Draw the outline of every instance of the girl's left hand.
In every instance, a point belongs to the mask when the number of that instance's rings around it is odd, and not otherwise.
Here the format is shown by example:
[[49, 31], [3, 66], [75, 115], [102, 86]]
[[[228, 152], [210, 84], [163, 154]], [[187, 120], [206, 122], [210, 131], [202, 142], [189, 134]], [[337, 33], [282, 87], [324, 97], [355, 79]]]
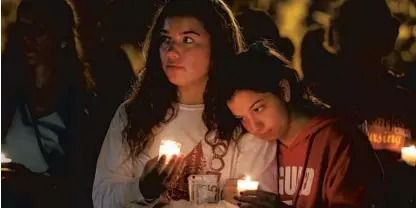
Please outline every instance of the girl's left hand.
[[235, 198], [235, 199], [241, 203], [237, 204], [242, 208], [275, 208], [284, 207], [278, 196], [276, 194], [258, 190], [255, 191], [245, 191], [240, 193], [240, 196]]

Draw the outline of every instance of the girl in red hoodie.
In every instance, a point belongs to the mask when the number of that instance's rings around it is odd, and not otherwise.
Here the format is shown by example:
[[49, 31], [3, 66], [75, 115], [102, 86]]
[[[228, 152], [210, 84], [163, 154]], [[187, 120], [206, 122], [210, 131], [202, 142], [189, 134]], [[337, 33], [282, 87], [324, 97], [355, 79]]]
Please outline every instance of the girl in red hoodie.
[[299, 207], [303, 208], [314, 207], [370, 207], [377, 202], [377, 187], [382, 181], [382, 171], [378, 161], [367, 138], [357, 127], [353, 121], [330, 115], [317, 106], [308, 101], [294, 71], [280, 55], [262, 43], [256, 43], [237, 57], [219, 78], [223, 84], [220, 89], [223, 97], [218, 97], [218, 101], [226, 102], [227, 106], [217, 107], [218, 118], [221, 118], [217, 126], [219, 133], [228, 133], [240, 129], [244, 133], [248, 132], [264, 140], [276, 140], [278, 144], [276, 161], [263, 173], [262, 177], [257, 179], [260, 183], [261, 190], [243, 192], [237, 197], [235, 180], [228, 183], [223, 192], [224, 199], [241, 207]]

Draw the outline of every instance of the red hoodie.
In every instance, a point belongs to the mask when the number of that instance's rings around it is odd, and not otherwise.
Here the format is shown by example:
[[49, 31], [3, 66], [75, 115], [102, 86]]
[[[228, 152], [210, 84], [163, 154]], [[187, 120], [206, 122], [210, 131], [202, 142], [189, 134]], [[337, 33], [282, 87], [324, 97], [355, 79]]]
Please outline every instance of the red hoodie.
[[[289, 205], [302, 208], [317, 207], [321, 208], [332, 207], [370, 207], [370, 205], [378, 195], [375, 190], [382, 181], [382, 170], [377, 158], [367, 137], [353, 124], [349, 124], [344, 120], [337, 118], [314, 117], [309, 123], [306, 128], [302, 130], [288, 148], [279, 142], [278, 155], [279, 161], [274, 168], [280, 170], [275, 175], [274, 179], [278, 179], [274, 191], [279, 193], [281, 201]], [[300, 181], [304, 181], [300, 188]]]

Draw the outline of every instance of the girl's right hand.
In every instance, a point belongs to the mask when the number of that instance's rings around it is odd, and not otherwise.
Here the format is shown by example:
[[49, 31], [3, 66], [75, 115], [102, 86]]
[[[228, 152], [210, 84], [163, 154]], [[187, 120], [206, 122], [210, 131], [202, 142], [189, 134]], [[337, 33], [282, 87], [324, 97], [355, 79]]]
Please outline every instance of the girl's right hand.
[[158, 161], [158, 156], [148, 161], [144, 169], [144, 171], [140, 179], [139, 185], [140, 191], [143, 197], [147, 200], [153, 200], [159, 198], [166, 189], [167, 184], [171, 176], [177, 171], [180, 166], [182, 159], [180, 156], [174, 156], [170, 159], [169, 163], [165, 165], [166, 161], [166, 156], [162, 155]]

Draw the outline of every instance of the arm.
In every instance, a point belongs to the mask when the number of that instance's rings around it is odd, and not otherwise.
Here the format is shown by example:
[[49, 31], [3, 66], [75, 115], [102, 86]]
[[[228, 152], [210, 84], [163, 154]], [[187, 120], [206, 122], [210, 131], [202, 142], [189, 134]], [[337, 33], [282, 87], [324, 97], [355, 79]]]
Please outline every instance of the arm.
[[[126, 117], [124, 108], [120, 107], [111, 123], [104, 142], [102, 146], [97, 165], [93, 189], [93, 199], [94, 207], [104, 208], [109, 207], [113, 208], [122, 207], [151, 207], [158, 201], [156, 200], [150, 204], [145, 201], [139, 189], [139, 179], [147, 162], [150, 158], [143, 154], [141, 154], [133, 166], [133, 161], [128, 158], [128, 151], [122, 140], [123, 130], [126, 125]], [[138, 169], [138, 173], [134, 175], [134, 169]]]
[[327, 172], [324, 179], [323, 188], [324, 202], [326, 201], [329, 207], [369, 207], [370, 205], [377, 196], [377, 186], [382, 180], [382, 171], [376, 156], [367, 137], [357, 131], [340, 137], [339, 137], [330, 141], [329, 154], [328, 154], [330, 158]]

